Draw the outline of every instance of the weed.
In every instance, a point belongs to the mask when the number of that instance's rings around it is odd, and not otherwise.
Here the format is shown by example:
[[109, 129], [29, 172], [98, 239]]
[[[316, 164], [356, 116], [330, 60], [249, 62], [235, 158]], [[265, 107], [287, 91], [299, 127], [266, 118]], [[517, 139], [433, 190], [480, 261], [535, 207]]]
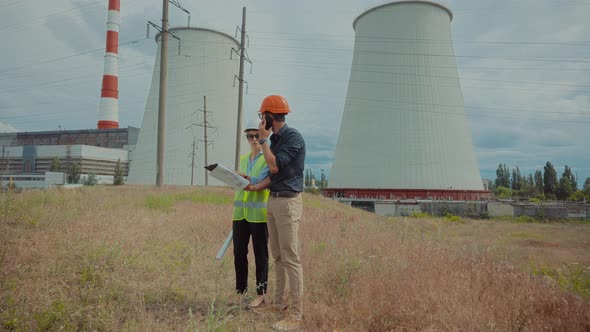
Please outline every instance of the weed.
[[352, 258], [343, 263], [339, 268], [337, 274], [336, 294], [341, 297], [344, 297], [350, 294], [351, 288], [352, 280], [355, 273], [360, 270], [361, 264], [360, 259], [356, 258]]
[[444, 216], [444, 220], [454, 223], [464, 223], [464, 220], [460, 217], [449, 212], [446, 212]]
[[206, 320], [207, 332], [222, 332], [228, 330], [228, 324], [229, 320], [234, 316], [229, 313], [230, 308], [224, 308], [224, 306], [215, 306], [216, 299], [214, 297], [208, 309]]
[[514, 233], [510, 233], [509, 236], [513, 238], [520, 239], [534, 239], [541, 240], [545, 238], [544, 236], [535, 234], [530, 234], [522, 232], [518, 232]]
[[318, 254], [324, 252], [326, 249], [326, 244], [323, 240], [322, 242], [312, 244], [310, 248], [310, 252], [313, 254]]
[[183, 201], [189, 201], [199, 204], [229, 205], [233, 202], [232, 198], [226, 195], [214, 194], [205, 194], [197, 192], [188, 192], [190, 193], [166, 194], [161, 194], [157, 195], [153, 194], [147, 196], [145, 200], [145, 206], [151, 209], [164, 211], [165, 212], [170, 212], [172, 207], [176, 202]]
[[51, 307], [44, 311], [40, 313], [35, 315], [35, 320], [40, 331], [45, 331], [63, 329], [63, 325], [67, 325], [66, 307], [64, 303], [60, 300], [59, 300], [52, 303]]
[[528, 216], [524, 215], [520, 215], [522, 216], [517, 217], [515, 221], [517, 223], [532, 223], [536, 221], [535, 218]]
[[569, 269], [565, 268], [555, 268], [544, 265], [538, 265], [534, 263], [530, 263], [530, 268], [532, 275], [540, 277], [546, 277], [556, 282], [562, 288], [573, 292], [579, 294], [587, 299], [590, 299], [590, 270], [577, 266], [577, 264], [572, 268]]
[[174, 203], [174, 197], [173, 197], [169, 195], [148, 195], [145, 199], [145, 204], [148, 208], [156, 210], [161, 210], [165, 212], [169, 212]]
[[414, 210], [409, 216], [409, 217], [414, 218], [432, 218], [432, 215], [429, 214], [425, 212], [423, 212], [419, 210]]
[[12, 296], [8, 296], [5, 304], [0, 304], [0, 318], [2, 323], [2, 327], [7, 330], [11, 331], [13, 330], [17, 330], [20, 323], [21, 323], [21, 319], [17, 312], [17, 308], [16, 299]]
[[586, 298], [586, 299], [590, 299], [590, 269], [588, 268], [576, 267], [569, 277], [569, 289], [574, 292], [580, 294]]

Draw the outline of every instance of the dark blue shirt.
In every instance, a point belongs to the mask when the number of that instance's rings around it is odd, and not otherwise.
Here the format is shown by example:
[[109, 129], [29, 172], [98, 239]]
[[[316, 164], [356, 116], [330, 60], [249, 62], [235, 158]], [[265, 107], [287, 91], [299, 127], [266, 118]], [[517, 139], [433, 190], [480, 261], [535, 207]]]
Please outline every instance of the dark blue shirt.
[[271, 182], [270, 191], [275, 192], [286, 191], [299, 192], [303, 192], [304, 176], [303, 178], [305, 156], [306, 154], [305, 143], [303, 137], [296, 129], [289, 127], [285, 124], [278, 132], [273, 134], [270, 138], [271, 144], [270, 149], [275, 156], [278, 173], [270, 175]]

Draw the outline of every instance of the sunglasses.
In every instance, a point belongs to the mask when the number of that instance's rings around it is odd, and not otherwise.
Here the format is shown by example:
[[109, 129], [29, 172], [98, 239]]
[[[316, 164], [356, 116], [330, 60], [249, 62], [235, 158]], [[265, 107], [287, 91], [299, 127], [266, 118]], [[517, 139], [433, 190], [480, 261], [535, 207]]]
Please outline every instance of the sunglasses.
[[265, 113], [258, 113], [258, 116], [260, 120], [262, 120], [266, 118], [266, 114], [270, 114], [269, 115], [272, 119], [272, 114], [268, 112], [263, 112]]
[[259, 134], [248, 134], [246, 135], [247, 139], [252, 139], [256, 138], [257, 139], [259, 138]]

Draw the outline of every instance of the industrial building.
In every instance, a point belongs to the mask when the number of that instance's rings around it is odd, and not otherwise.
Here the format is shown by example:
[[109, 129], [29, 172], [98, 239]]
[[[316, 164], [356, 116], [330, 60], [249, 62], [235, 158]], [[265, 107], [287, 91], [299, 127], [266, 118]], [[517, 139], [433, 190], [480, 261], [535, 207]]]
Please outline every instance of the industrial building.
[[450, 25], [453, 15], [447, 7], [430, 1], [396, 1], [372, 8], [362, 13], [354, 20], [355, 40], [352, 66], [343, 115], [330, 180], [330, 187], [322, 191], [327, 196], [348, 200], [398, 201], [406, 199], [419, 200], [454, 200], [477, 201], [490, 197], [490, 192], [484, 190], [475, 155], [469, 123], [464, 110], [464, 104], [453, 46]]
[[25, 174], [40, 177], [50, 170], [51, 163], [54, 158], [58, 158], [60, 162], [60, 171], [67, 173], [73, 164], [80, 164], [82, 174], [95, 174], [102, 183], [112, 182], [117, 162], [119, 162], [126, 176], [129, 162], [129, 150], [135, 147], [139, 131], [136, 127], [99, 130], [95, 129], [62, 131], [24, 132], [8, 133], [0, 134], [0, 175], [8, 179], [12, 175], [13, 179], [26, 178]]
[[[239, 49], [239, 42], [232, 37], [221, 32], [200, 28], [171, 28], [170, 33], [177, 38], [168, 37], [167, 98], [165, 125], [164, 184], [190, 185], [192, 177], [195, 185], [205, 185], [205, 148], [207, 148], [208, 163], [220, 163], [233, 168], [235, 152], [237, 124], [236, 113], [238, 97], [237, 80], [236, 76], [239, 71], [239, 57], [233, 51]], [[160, 33], [155, 38], [159, 45], [152, 78], [152, 82], [148, 97], [136, 148], [129, 157], [132, 161], [127, 184], [155, 184], [156, 176], [156, 158], [159, 84], [160, 78]], [[241, 137], [241, 149], [246, 152], [247, 145], [245, 138]], [[215, 185], [221, 184], [216, 180], [210, 179], [209, 183]], [[207, 116], [204, 112], [205, 106], [204, 96], [206, 99]], [[194, 165], [192, 163], [192, 154], [196, 155]], [[205, 144], [205, 130], [207, 130], [207, 144]]]

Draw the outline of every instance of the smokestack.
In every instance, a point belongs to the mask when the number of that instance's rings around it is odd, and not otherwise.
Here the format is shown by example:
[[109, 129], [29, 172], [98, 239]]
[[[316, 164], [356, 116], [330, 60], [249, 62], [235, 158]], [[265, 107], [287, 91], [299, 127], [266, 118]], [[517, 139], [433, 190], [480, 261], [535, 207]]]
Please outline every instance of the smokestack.
[[118, 37], [120, 21], [120, 0], [109, 0], [106, 39], [106, 50], [104, 66], [99, 114], [98, 129], [110, 129], [119, 127], [118, 118]]

